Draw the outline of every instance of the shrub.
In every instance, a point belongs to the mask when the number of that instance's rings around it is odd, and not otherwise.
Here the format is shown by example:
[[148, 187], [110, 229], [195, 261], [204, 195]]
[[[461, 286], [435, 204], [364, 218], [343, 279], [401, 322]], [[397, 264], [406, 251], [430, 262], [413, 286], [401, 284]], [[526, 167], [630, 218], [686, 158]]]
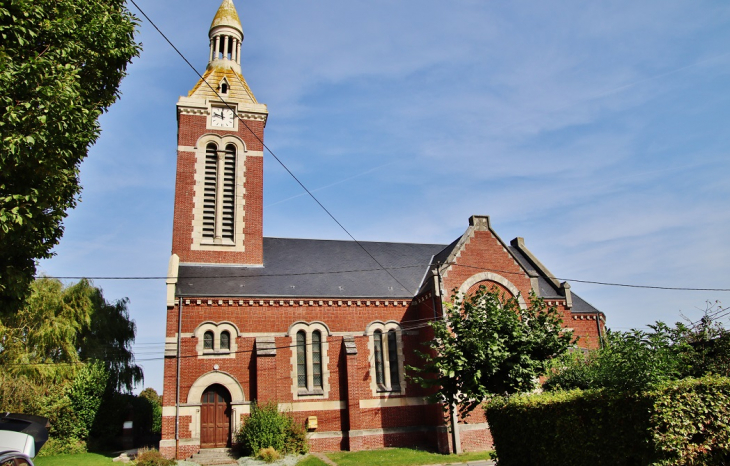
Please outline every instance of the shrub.
[[250, 416], [246, 419], [236, 435], [236, 441], [242, 453], [246, 455], [254, 455], [267, 447], [283, 453], [305, 453], [308, 449], [305, 432], [302, 427], [294, 424], [293, 418], [289, 415], [278, 411], [278, 403], [270, 402], [262, 406], [252, 402]]
[[[603, 389], [548, 392], [538, 395], [527, 395], [492, 400], [486, 408], [488, 420], [501, 466], [517, 466], [539, 464], [543, 466], [591, 466], [660, 464], [665, 465], [725, 465], [730, 456], [730, 379], [712, 376], [699, 379], [688, 379], [666, 383], [650, 391], [630, 393]], [[529, 448], [525, 448], [525, 438], [530, 438]]]
[[651, 419], [651, 437], [657, 452], [663, 460], [662, 464], [683, 465], [726, 465], [730, 459], [730, 378], [711, 376], [698, 379], [687, 379], [667, 385], [654, 393], [654, 404]]
[[65, 438], [61, 439], [55, 438], [49, 438], [37, 454], [38, 457], [72, 454], [87, 453], [87, 447], [86, 443], [76, 438], [70, 437], [72, 438]]
[[66, 393], [70, 401], [74, 412], [79, 423], [80, 433], [80, 437], [86, 439], [89, 435], [100, 408], [107, 384], [108, 377], [108, 373], [101, 363], [85, 364], [67, 388]]
[[176, 465], [176, 461], [163, 457], [159, 451], [155, 449], [149, 449], [143, 448], [138, 450], [138, 453], [135, 462], [137, 466], [172, 466]]
[[285, 440], [284, 450], [286, 453], [305, 454], [309, 452], [309, 447], [306, 435], [307, 433], [304, 427], [298, 424], [292, 423], [289, 430], [287, 432], [287, 436]]
[[272, 463], [280, 458], [280, 454], [272, 446], [267, 448], [262, 448], [258, 453], [257, 458], [261, 459], [267, 463]]

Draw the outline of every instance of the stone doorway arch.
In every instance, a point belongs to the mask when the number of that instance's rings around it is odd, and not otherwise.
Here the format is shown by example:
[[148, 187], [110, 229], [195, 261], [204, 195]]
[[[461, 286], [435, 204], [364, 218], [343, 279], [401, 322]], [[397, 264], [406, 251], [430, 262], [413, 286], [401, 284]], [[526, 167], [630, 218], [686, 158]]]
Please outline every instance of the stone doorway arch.
[[249, 414], [249, 404], [245, 399], [243, 388], [234, 376], [224, 371], [211, 371], [200, 376], [193, 384], [188, 392], [185, 408], [181, 410], [181, 415], [190, 415], [191, 444], [197, 445], [201, 448], [210, 448], [209, 444], [204, 444], [202, 436], [203, 418], [202, 420], [204, 395], [209, 388], [217, 384], [227, 391], [229, 397], [227, 400], [229, 404], [230, 429], [231, 433], [236, 432], [239, 427], [241, 414]]

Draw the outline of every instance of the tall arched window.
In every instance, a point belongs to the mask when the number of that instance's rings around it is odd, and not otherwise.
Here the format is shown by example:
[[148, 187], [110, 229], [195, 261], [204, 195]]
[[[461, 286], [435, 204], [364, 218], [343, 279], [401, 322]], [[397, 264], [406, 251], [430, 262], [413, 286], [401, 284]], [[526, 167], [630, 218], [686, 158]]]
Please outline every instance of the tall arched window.
[[299, 388], [307, 389], [307, 367], [306, 335], [304, 331], [299, 331], [296, 336], [297, 346], [297, 383]]
[[311, 397], [327, 398], [330, 390], [329, 379], [328, 339], [329, 329], [321, 322], [306, 323], [302, 322], [297, 322], [291, 325], [288, 335], [291, 339], [291, 360], [292, 394], [295, 400]]
[[388, 357], [390, 377], [390, 386], [392, 390], [400, 391], [399, 363], [398, 358], [398, 350], [395, 330], [389, 330], [387, 334], [388, 344]]
[[322, 362], [321, 333], [316, 330], [312, 334], [312, 361], [313, 383], [313, 388], [322, 388]]
[[385, 385], [384, 369], [383, 348], [382, 333], [380, 330], [376, 330], [373, 334], [374, 346], [375, 363], [376, 383], [379, 385]]
[[366, 329], [366, 334], [370, 336], [369, 346], [371, 351], [371, 387], [374, 394], [386, 392], [404, 392], [405, 384], [403, 377], [403, 353], [400, 326], [394, 322], [383, 323], [379, 322], [372, 322]]

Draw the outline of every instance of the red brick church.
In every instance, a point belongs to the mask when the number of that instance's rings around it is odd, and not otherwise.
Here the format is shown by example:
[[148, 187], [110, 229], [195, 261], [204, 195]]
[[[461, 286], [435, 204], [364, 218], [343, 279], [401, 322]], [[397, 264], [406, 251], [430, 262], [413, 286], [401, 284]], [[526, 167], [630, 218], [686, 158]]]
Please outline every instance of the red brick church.
[[[278, 238], [263, 237], [263, 142], [268, 113], [266, 105], [258, 102], [241, 73], [242, 28], [232, 0], [224, 0], [210, 26], [210, 60], [203, 78], [177, 103], [178, 139], [172, 254], [168, 273], [162, 452], [169, 457], [185, 458], [203, 449], [230, 445], [232, 435], [250, 410], [250, 403], [275, 401], [308, 428], [312, 450], [357, 450], [393, 446], [419, 446], [447, 451], [454, 447], [440, 406], [427, 403], [424, 390], [407, 379], [403, 366], [419, 364], [414, 351], [427, 337], [425, 323], [441, 315], [441, 302], [455, 289], [468, 293], [480, 285], [495, 286], [511, 296], [527, 297], [532, 290], [562, 312], [565, 326], [574, 329], [582, 346], [595, 347], [605, 315], [571, 292], [569, 284], [559, 282], [526, 247], [521, 237], [506, 243], [493, 231], [488, 216], [472, 215], [463, 235], [448, 245]], [[483, 413], [477, 409], [469, 419], [461, 419], [454, 439], [464, 451], [491, 448], [491, 438]]]

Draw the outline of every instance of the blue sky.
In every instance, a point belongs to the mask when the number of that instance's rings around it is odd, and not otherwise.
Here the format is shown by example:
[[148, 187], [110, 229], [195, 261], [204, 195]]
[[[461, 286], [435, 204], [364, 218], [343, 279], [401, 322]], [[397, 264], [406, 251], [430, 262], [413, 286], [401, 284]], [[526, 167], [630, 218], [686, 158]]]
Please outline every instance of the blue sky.
[[[265, 142], [358, 240], [449, 243], [465, 231], [470, 214], [490, 215], [493, 227], [505, 242], [519, 235], [543, 263], [559, 278], [671, 287], [730, 288], [730, 26], [730, 5], [725, 1], [625, 0], [597, 1], [346, 1], [235, 1], [244, 29], [242, 71], [259, 102], [269, 104]], [[165, 276], [170, 253], [176, 154], [176, 101], [198, 81], [193, 72], [145, 20], [138, 35], [145, 49], [130, 67], [121, 98], [101, 120], [103, 134], [81, 167], [82, 201], [65, 221], [65, 234], [52, 259], [40, 263], [40, 271], [51, 276]], [[572, 282], [573, 290], [607, 314], [609, 327], [621, 330], [653, 323], [699, 317], [707, 299], [730, 303], [730, 292], [668, 291], [602, 286]], [[265, 236], [346, 239], [345, 235], [268, 154], [265, 158], [264, 229]], [[139, 329], [135, 351], [145, 370], [146, 385], [161, 391], [165, 309], [164, 280], [95, 280], [109, 300], [130, 297], [129, 310]], [[201, 73], [209, 58], [207, 32], [219, 0], [136, 1]]]

